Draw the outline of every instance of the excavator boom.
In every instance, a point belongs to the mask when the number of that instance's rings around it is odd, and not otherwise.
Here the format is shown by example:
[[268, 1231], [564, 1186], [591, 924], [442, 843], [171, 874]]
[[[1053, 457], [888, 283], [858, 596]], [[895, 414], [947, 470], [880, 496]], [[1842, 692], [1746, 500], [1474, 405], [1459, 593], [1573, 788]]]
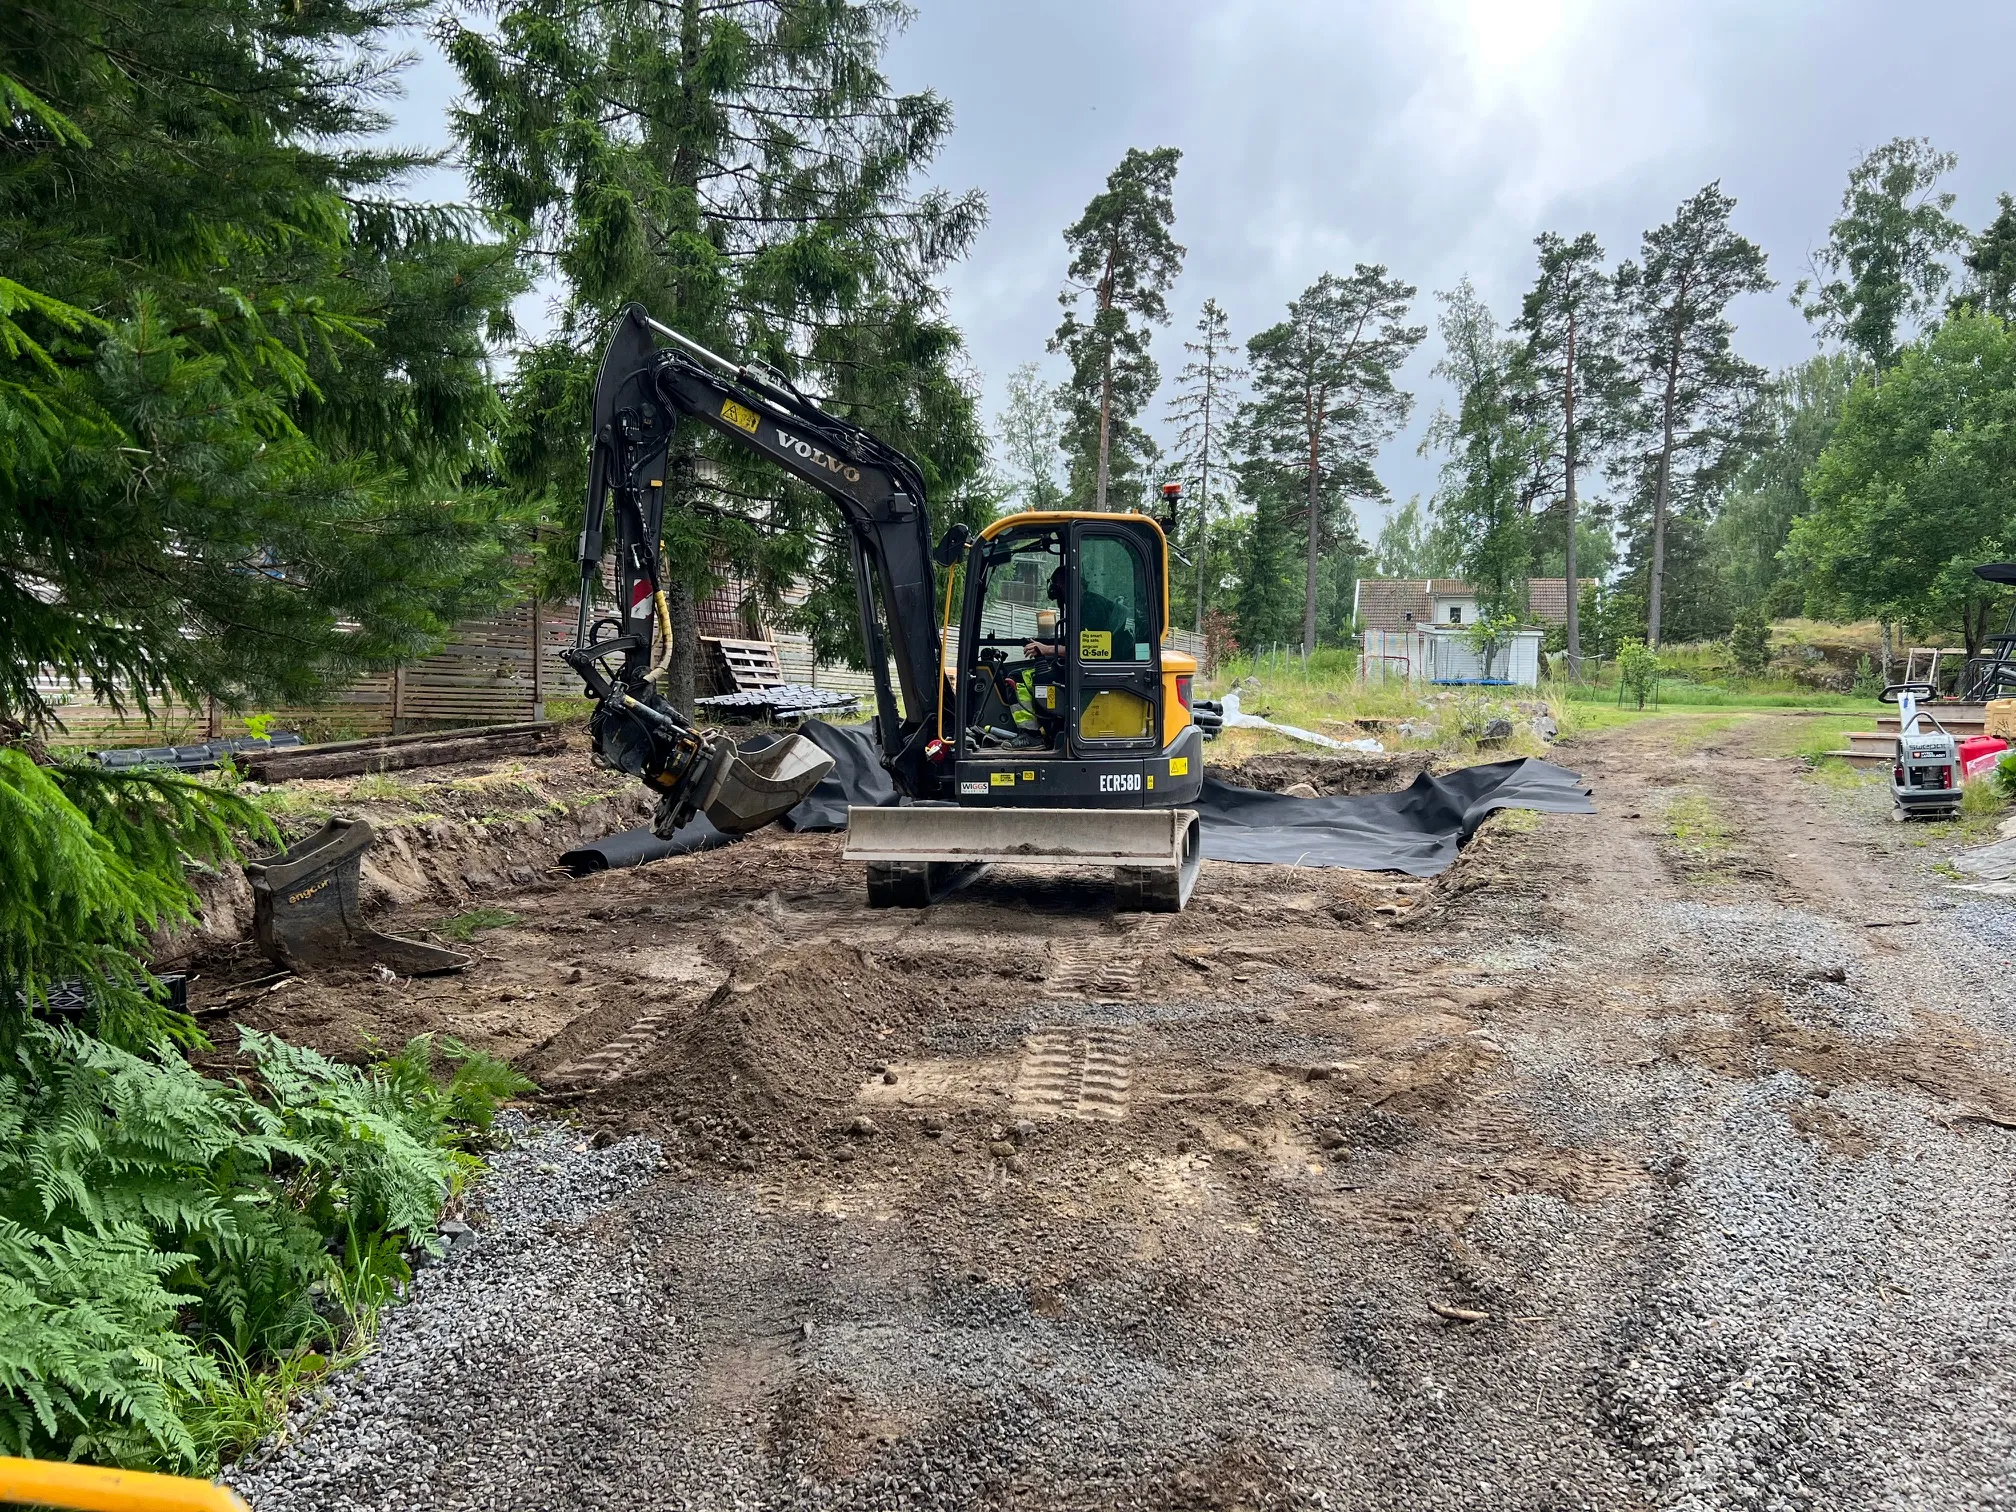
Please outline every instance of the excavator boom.
[[[654, 829], [666, 836], [698, 812], [729, 833], [755, 829], [789, 812], [832, 767], [831, 758], [798, 734], [746, 752], [720, 732], [699, 729], [655, 691], [670, 655], [671, 625], [658, 554], [666, 500], [695, 492], [693, 448], [673, 445], [678, 424], [692, 420], [771, 462], [833, 503], [847, 526], [865, 652], [875, 687], [875, 742], [898, 790], [909, 798], [958, 801], [853, 813], [848, 855], [867, 863], [871, 905], [923, 905], [994, 860], [1110, 867], [1124, 907], [1180, 909], [1198, 873], [1197, 815], [1183, 807], [1202, 781], [1199, 737], [1187, 714], [1189, 678], [1158, 649], [1166, 623], [1166, 550], [1159, 526], [1140, 517], [1035, 513], [997, 522], [976, 538], [957, 525], [935, 551], [921, 474], [914, 461], [854, 424], [825, 412], [772, 370], [723, 358], [629, 305], [618, 322], [598, 373], [587, 507], [580, 544], [581, 607], [576, 646], [563, 654], [596, 701], [590, 732], [598, 755], [661, 794]], [[968, 599], [958, 632], [970, 663], [948, 685], [933, 601], [934, 564], [967, 564]], [[1016, 659], [1045, 658], [1044, 716], [1024, 706], [1020, 716], [1054, 741], [1004, 728], [1003, 690], [1035, 683], [1003, 671]], [[980, 584], [993, 572], [1015, 578], [1002, 599], [1010, 623], [981, 625]], [[1048, 592], [1060, 606], [1044, 639], [1032, 608], [1026, 637], [1014, 617], [1030, 592]], [[616, 613], [598, 620], [593, 611], [612, 552]], [[1118, 599], [1082, 585], [1096, 579]]]

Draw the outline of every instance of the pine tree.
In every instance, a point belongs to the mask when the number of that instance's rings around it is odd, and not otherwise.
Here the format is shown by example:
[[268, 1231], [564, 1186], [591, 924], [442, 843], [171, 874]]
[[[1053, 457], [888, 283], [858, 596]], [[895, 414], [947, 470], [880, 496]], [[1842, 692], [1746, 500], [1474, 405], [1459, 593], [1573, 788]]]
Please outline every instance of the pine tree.
[[[1172, 240], [1173, 186], [1181, 153], [1172, 147], [1150, 150], [1130, 149], [1063, 239], [1072, 255], [1059, 299], [1065, 313], [1048, 347], [1069, 357], [1073, 373], [1062, 400], [1066, 418], [1066, 448], [1071, 457], [1071, 497], [1080, 506], [1105, 511], [1115, 490], [1136, 505], [1154, 443], [1133, 421], [1152, 399], [1160, 374], [1149, 352], [1150, 326], [1168, 323], [1165, 293], [1179, 272], [1185, 249]], [[1081, 322], [1077, 305], [1089, 295], [1092, 319]]]
[[1193, 617], [1195, 633], [1203, 634], [1212, 521], [1223, 516], [1230, 477], [1230, 423], [1235, 404], [1231, 387], [1247, 373], [1227, 358], [1234, 349], [1226, 313], [1213, 298], [1205, 300], [1196, 328], [1198, 339], [1184, 344], [1192, 359], [1179, 371], [1177, 392], [1167, 409], [1167, 418], [1176, 427], [1177, 473], [1191, 488], [1191, 532], [1184, 538], [1194, 558], [1195, 578]]
[[1795, 284], [1793, 300], [1823, 336], [1835, 338], [1862, 355], [1879, 373], [1894, 365], [1901, 350], [1899, 326], [1934, 313], [1953, 273], [1946, 259], [1969, 242], [1965, 228], [1949, 214], [1956, 196], [1937, 187], [1940, 179], [1958, 164], [1955, 155], [1934, 150], [1928, 139], [1899, 137], [1870, 152], [1851, 170], [1839, 217], [1832, 224], [1828, 243], [1815, 255], [1813, 274]]
[[521, 284], [510, 247], [458, 212], [404, 204], [400, 184], [427, 157], [354, 145], [377, 131], [399, 28], [422, 14], [421, 0], [264, 0], [168, 7], [137, 0], [57, 0], [0, 14], [0, 478], [0, 720], [42, 725], [54, 714], [33, 687], [38, 669], [131, 703], [215, 694], [229, 703], [306, 701], [355, 670], [429, 652], [455, 620], [507, 592], [513, 532], [498, 500], [481, 486], [498, 411], [484, 356]]
[[1969, 272], [1971, 287], [1965, 297], [1984, 311], [2006, 320], [2016, 318], [2016, 198], [2005, 192], [1998, 196], [1998, 212], [1994, 220], [1976, 237], [1963, 262]]
[[1639, 556], [1647, 577], [1647, 644], [1656, 648], [1661, 640], [1669, 517], [1676, 495], [1691, 512], [1690, 538], [1704, 528], [1715, 494], [1743, 461], [1759, 420], [1758, 402], [1767, 380], [1763, 370], [1734, 353], [1728, 306], [1737, 296], [1773, 288], [1762, 249], [1729, 228], [1735, 201], [1712, 182], [1681, 205], [1672, 221], [1643, 234], [1641, 262], [1620, 267], [1616, 285], [1628, 322], [1621, 356], [1636, 393], [1628, 411], [1629, 457], [1641, 510], [1649, 508]]
[[1235, 465], [1246, 507], [1239, 521], [1235, 610], [1239, 644], [1254, 653], [1294, 638], [1298, 615], [1296, 501], [1294, 477], [1280, 467], [1248, 457]]
[[[475, 190], [486, 205], [536, 230], [532, 254], [563, 279], [557, 334], [524, 356], [513, 383], [508, 476], [554, 523], [552, 577], [567, 582], [588, 452], [588, 402], [596, 363], [613, 317], [634, 299], [667, 324], [718, 350], [767, 362], [834, 409], [918, 459], [937, 515], [980, 507], [970, 491], [984, 461], [984, 439], [959, 337], [944, 319], [937, 276], [966, 250], [985, 218], [982, 198], [912, 187], [951, 129], [951, 109], [934, 93], [894, 94], [881, 71], [882, 54], [908, 13], [888, 0], [619, 0], [586, 8], [570, 0], [502, 0], [492, 27], [451, 26], [447, 46], [469, 93], [454, 121]], [[798, 618], [822, 653], [861, 657], [848, 544], [829, 508], [764, 462], [685, 427], [668, 468], [664, 546], [674, 625], [671, 698], [688, 706], [694, 689], [694, 604], [723, 566], [751, 575], [769, 608], [789, 582], [809, 575], [815, 591]]]
[[1253, 397], [1241, 411], [1252, 454], [1300, 482], [1298, 510], [1305, 548], [1302, 642], [1305, 655], [1316, 648], [1319, 565], [1325, 548], [1355, 527], [1348, 502], [1352, 497], [1380, 500], [1386, 495], [1371, 466], [1379, 444], [1405, 423], [1413, 397], [1395, 386], [1392, 377], [1426, 333], [1402, 323], [1417, 289], [1389, 276], [1385, 267], [1359, 264], [1348, 279], [1325, 273], [1289, 306], [1288, 319], [1251, 338], [1247, 346], [1254, 377]]
[[[1550, 231], [1537, 238], [1538, 276], [1515, 326], [1526, 338], [1525, 360], [1551, 444], [1539, 450], [1543, 464], [1558, 460], [1563, 516], [1563, 550], [1566, 580], [1576, 584], [1581, 576], [1578, 483], [1583, 468], [1601, 453], [1601, 417], [1614, 406], [1620, 374], [1616, 348], [1619, 333], [1614, 286], [1603, 266], [1604, 251], [1591, 232], [1569, 241]], [[1582, 655], [1578, 591], [1567, 594], [1566, 651], [1570, 675], [1578, 674]]]
[[1480, 611], [1492, 619], [1524, 615], [1531, 554], [1530, 523], [1520, 484], [1531, 474], [1534, 456], [1545, 444], [1541, 429], [1525, 418], [1533, 406], [1522, 404], [1523, 344], [1501, 338], [1494, 316], [1466, 277], [1452, 291], [1436, 295], [1445, 307], [1438, 323], [1447, 350], [1433, 372], [1450, 383], [1458, 396], [1456, 412], [1437, 411], [1420, 449], [1447, 452], [1434, 510], [1439, 521], [1449, 522], [1464, 543], [1462, 570], [1478, 595]]

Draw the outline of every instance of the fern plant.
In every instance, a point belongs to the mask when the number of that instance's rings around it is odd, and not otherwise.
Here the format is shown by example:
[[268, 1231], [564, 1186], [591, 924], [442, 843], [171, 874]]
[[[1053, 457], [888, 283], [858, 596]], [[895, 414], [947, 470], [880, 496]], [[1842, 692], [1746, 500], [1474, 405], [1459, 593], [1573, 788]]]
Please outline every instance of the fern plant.
[[[432, 1230], [443, 1199], [466, 1175], [466, 1144], [491, 1120], [495, 1097], [529, 1087], [514, 1071], [454, 1046], [446, 1083], [434, 1080], [435, 1046], [424, 1038], [379, 1065], [358, 1069], [248, 1030], [241, 1046], [256, 1076], [247, 1086], [205, 1077], [165, 1046], [146, 1056], [101, 1042], [67, 1026], [30, 1023], [0, 1066], [0, 1451], [202, 1470], [216, 1445], [220, 1407], [253, 1371], [339, 1348], [410, 1278], [409, 1254], [437, 1246]], [[211, 1424], [200, 1444], [184, 1416]]]

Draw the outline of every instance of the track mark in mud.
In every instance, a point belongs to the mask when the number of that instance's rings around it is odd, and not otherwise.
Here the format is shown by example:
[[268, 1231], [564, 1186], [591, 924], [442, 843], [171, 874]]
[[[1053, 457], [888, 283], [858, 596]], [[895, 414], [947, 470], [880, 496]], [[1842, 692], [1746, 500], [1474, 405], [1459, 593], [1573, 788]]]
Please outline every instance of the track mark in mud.
[[590, 1083], [608, 1083], [619, 1079], [633, 1068], [659, 1038], [672, 1015], [665, 1012], [656, 1012], [637, 1019], [626, 1032], [599, 1050], [548, 1074], [547, 1081], [557, 1087]]
[[1126, 1029], [1045, 1030], [1029, 1037], [1015, 1084], [1014, 1103], [1017, 1111], [1083, 1119], [1121, 1120], [1126, 1116], [1131, 1082], [1131, 1049]]
[[1132, 997], [1138, 989], [1141, 968], [1148, 949], [1158, 940], [1164, 927], [1162, 920], [1151, 920], [1135, 925], [1118, 937], [1102, 933], [1089, 939], [1055, 941], [1051, 947], [1051, 963], [1045, 986], [1052, 996], [1104, 1000]]

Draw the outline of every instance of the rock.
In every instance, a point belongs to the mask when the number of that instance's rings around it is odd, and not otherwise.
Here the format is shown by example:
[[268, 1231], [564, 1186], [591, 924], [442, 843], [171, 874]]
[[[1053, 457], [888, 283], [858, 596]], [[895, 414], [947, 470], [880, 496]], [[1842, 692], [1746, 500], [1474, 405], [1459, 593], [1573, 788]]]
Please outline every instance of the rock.
[[1501, 744], [1510, 739], [1515, 731], [1510, 720], [1500, 716], [1492, 718], [1483, 725], [1477, 737], [1480, 746], [1493, 746]]
[[1325, 1150], [1337, 1150], [1347, 1143], [1346, 1137], [1339, 1129], [1326, 1127], [1318, 1131], [1316, 1138], [1318, 1146]]
[[744, 1155], [735, 1162], [736, 1168], [739, 1172], [752, 1173], [757, 1169], [756, 1163], [751, 1157]]
[[899, 1082], [898, 1073], [893, 1070], [887, 1070], [882, 1075], [882, 1082], [886, 1085], [895, 1085]]
[[833, 1150], [832, 1157], [836, 1162], [844, 1163], [853, 1161], [856, 1157], [855, 1152], [852, 1147], [843, 1145]]
[[878, 1131], [877, 1125], [866, 1115], [857, 1115], [848, 1126], [847, 1133], [851, 1136], [857, 1138], [873, 1137]]
[[568, 973], [566, 980], [568, 984], [581, 984], [584, 980], [584, 971], [579, 967], [575, 967]]
[[1835, 965], [1813, 969], [1806, 975], [1812, 980], [1830, 983], [1845, 983], [1847, 979], [1847, 972], [1844, 966]]
[[1011, 1134], [1012, 1141], [1018, 1145], [1024, 1144], [1033, 1137], [1036, 1131], [1036, 1125], [1030, 1120], [1025, 1118], [1017, 1121]]
[[1334, 1073], [1332, 1068], [1328, 1066], [1318, 1065], [1309, 1067], [1306, 1074], [1306, 1079], [1311, 1082], [1323, 1081], [1331, 1079]]
[[1541, 715], [1534, 718], [1531, 726], [1537, 738], [1546, 743], [1552, 743], [1558, 738], [1559, 730], [1558, 724], [1551, 716]]
[[990, 1140], [987, 1146], [988, 1152], [997, 1158], [1006, 1158], [1014, 1156], [1016, 1152], [1015, 1145], [1004, 1139]]
[[1028, 1168], [1025, 1158], [1018, 1154], [1008, 1158], [1005, 1163], [1006, 1170], [1011, 1174], [1019, 1176], [1026, 1174]]
[[613, 1130], [605, 1127], [596, 1130], [592, 1137], [590, 1143], [594, 1149], [605, 1149], [616, 1142], [617, 1137]]
[[1313, 784], [1306, 782], [1299, 782], [1281, 790], [1283, 796], [1308, 799], [1320, 796]]
[[928, 1114], [922, 1120], [922, 1131], [928, 1137], [936, 1139], [942, 1136], [946, 1130], [946, 1125], [942, 1116], [935, 1114]]

